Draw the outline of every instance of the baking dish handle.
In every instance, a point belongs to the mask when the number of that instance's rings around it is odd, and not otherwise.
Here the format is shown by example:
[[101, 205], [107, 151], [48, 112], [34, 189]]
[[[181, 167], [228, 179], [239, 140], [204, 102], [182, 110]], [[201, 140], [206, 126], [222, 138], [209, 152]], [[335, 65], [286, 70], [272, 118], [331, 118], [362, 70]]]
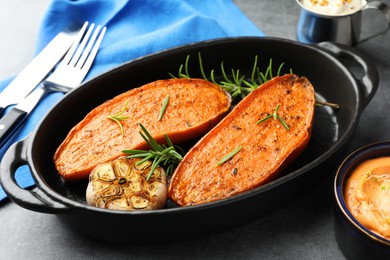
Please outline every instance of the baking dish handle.
[[363, 73], [362, 77], [358, 78], [352, 73], [352, 74], [359, 84], [363, 95], [363, 110], [371, 100], [376, 92], [379, 84], [379, 75], [376, 67], [374, 63], [361, 51], [355, 48], [345, 45], [336, 43], [328, 42], [321, 42], [316, 45], [333, 56], [339, 59], [342, 58], [356, 63], [362, 67]]
[[37, 187], [29, 190], [21, 188], [17, 183], [15, 176], [16, 170], [21, 166], [27, 164], [27, 148], [29, 139], [28, 137], [15, 143], [7, 150], [1, 162], [0, 171], [0, 181], [3, 188], [9, 198], [19, 206], [35, 211], [47, 213], [58, 213], [69, 209], [67, 206], [55, 200], [50, 197]]

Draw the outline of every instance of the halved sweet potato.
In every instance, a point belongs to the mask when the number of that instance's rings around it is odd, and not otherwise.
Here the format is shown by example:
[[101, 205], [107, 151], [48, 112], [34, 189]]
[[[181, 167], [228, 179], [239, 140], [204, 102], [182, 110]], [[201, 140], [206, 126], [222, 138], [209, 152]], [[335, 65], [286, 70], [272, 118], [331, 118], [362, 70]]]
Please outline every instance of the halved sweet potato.
[[[315, 95], [313, 87], [309, 81], [305, 78], [290, 74], [275, 78], [259, 87], [245, 98], [215, 127], [198, 142], [185, 156], [176, 169], [171, 179], [168, 194], [173, 201], [182, 206], [205, 203], [229, 197], [251, 189], [274, 179], [283, 168], [298, 156], [308, 144], [310, 138], [315, 107]], [[236, 149], [240, 150], [228, 160], [220, 165], [217, 165], [220, 159]], [[268, 120], [258, 123], [262, 119], [275, 112], [278, 106], [276, 121], [272, 115]], [[283, 126], [282, 122], [286, 123], [288, 127]]]
[[[73, 127], [63, 142], [58, 148], [54, 156], [54, 163], [59, 173], [66, 180], [75, 180], [87, 178], [94, 167], [99, 164], [113, 160], [123, 155], [122, 150], [127, 149], [144, 149], [149, 148], [139, 133], [140, 129], [139, 124], [142, 123], [158, 142], [165, 142], [164, 134], [167, 134], [173, 143], [177, 144], [197, 138], [203, 135], [220, 121], [230, 109], [231, 103], [231, 96], [217, 85], [201, 79], [170, 79], [156, 81], [123, 93], [93, 109], [83, 120]], [[119, 113], [126, 108], [120, 116], [129, 116], [129, 118], [119, 121], [123, 127], [123, 136], [119, 123], [106, 118]], [[157, 120], [163, 102], [169, 94], [169, 102], [161, 120]]]

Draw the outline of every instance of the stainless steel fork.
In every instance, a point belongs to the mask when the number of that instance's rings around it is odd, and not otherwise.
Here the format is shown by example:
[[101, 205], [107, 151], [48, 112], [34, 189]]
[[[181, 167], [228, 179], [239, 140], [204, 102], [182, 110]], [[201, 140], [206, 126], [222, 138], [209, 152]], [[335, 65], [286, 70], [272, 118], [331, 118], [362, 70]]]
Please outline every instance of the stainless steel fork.
[[61, 62], [50, 76], [44, 80], [41, 86], [37, 88], [24, 98], [25, 99], [13, 108], [4, 116], [0, 120], [0, 149], [12, 135], [22, 124], [29, 114], [39, 102], [44, 95], [51, 92], [67, 92], [80, 85], [88, 72], [95, 58], [106, 31], [106, 27], [97, 26], [94, 31], [95, 24], [88, 25], [87, 21], [81, 29], [76, 38], [73, 44]]

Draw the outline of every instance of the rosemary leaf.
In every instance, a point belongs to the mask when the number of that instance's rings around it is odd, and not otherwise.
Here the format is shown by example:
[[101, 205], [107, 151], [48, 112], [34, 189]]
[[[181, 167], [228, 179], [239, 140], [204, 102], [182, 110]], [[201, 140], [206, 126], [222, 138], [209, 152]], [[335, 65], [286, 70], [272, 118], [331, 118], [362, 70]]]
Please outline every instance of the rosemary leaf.
[[164, 136], [167, 142], [167, 145], [170, 147], [174, 147], [174, 146], [167, 134], [164, 135]]
[[181, 64], [179, 68], [179, 73], [178, 71], [179, 76], [184, 74], [182, 72], [183, 68], [183, 64]]
[[257, 69], [258, 56], [256, 54], [255, 59], [252, 70], [251, 79], [252, 83], [255, 83], [256, 82], [255, 78]]
[[277, 118], [287, 130], [291, 130], [290, 129], [286, 122], [278, 115], [277, 114]]
[[139, 152], [136, 150], [124, 150], [121, 152], [126, 153], [131, 153], [134, 158], [144, 158], [150, 155], [150, 152], [143, 151], [139, 151]]
[[117, 123], [119, 126], [121, 130], [122, 136], [124, 136], [124, 131], [122, 123], [120, 121], [126, 120], [130, 117], [128, 116], [124, 116], [122, 115], [125, 111], [127, 108], [129, 102], [127, 101], [125, 104], [125, 105], [122, 110], [118, 113], [114, 115], [108, 116], [105, 117]]
[[207, 78], [204, 71], [202, 59], [200, 51], [198, 54], [198, 57], [200, 68], [201, 73], [203, 78], [207, 80]]
[[188, 55], [187, 55], [185, 63], [185, 72], [187, 77], [190, 78], [189, 72], [188, 69], [188, 65], [190, 56]]
[[274, 116], [272, 115], [274, 114], [270, 114], [265, 117], [259, 120], [256, 124], [260, 124], [269, 119]]
[[287, 124], [284, 120], [278, 113], [279, 107], [280, 109], [280, 105], [279, 103], [272, 114], [269, 114], [263, 118], [259, 120], [256, 124], [259, 124], [264, 122], [271, 118], [274, 118], [272, 119], [280, 121], [282, 125], [287, 129], [285, 130], [290, 130], [289, 126]]
[[274, 77], [272, 73], [272, 59], [270, 59], [268, 69], [267, 67], [267, 72], [269, 72], [269, 78], [272, 79]]
[[214, 72], [214, 70], [211, 70], [210, 76], [211, 74], [211, 80], [213, 83], [218, 85], [218, 84], [215, 79]]
[[173, 165], [169, 165], [166, 170], [166, 173], [168, 176], [172, 174], [174, 169]]
[[222, 158], [217, 164], [217, 166], [219, 166], [226, 162], [227, 161], [240, 151], [243, 148], [240, 146], [236, 148], [232, 151], [223, 157]]
[[[284, 64], [285, 63], [281, 63], [281, 64], [278, 69], [277, 74], [277, 76], [280, 76], [282, 68], [283, 68]], [[292, 73], [291, 72], [291, 74], [292, 74]]]
[[140, 134], [142, 137], [152, 149], [156, 151], [161, 152], [163, 149], [154, 139], [149, 133], [145, 133], [145, 129], [144, 131], [143, 129], [144, 133], [140, 132]]
[[[156, 157], [154, 155], [153, 153], [149, 153], [149, 154], [144, 156], [144, 159], [138, 162], [137, 165], [140, 165], [146, 162], [147, 161], [152, 159]], [[139, 157], [137, 158], [141, 158], [143, 157]]]
[[278, 115], [279, 114], [277, 114], [280, 107], [280, 104], [278, 104], [273, 114], [273, 119], [276, 120]]
[[226, 82], [229, 83], [234, 84], [229, 78], [226, 73], [225, 70], [224, 66], [224, 62], [222, 60], [221, 65], [221, 69], [222, 75]]
[[170, 96], [168, 95], [167, 95], [164, 100], [162, 104], [162, 106], [158, 116], [158, 120], [159, 122], [162, 118], [166, 110], [167, 106], [168, 105]]
[[266, 75], [260, 72], [259, 75], [260, 81], [262, 82], [266, 82], [267, 80], [267, 79]]
[[158, 167], [160, 163], [163, 158], [161, 157], [155, 157], [152, 164], [151, 170], [150, 170], [146, 179], [146, 181], [148, 181], [154, 172], [157, 167]]

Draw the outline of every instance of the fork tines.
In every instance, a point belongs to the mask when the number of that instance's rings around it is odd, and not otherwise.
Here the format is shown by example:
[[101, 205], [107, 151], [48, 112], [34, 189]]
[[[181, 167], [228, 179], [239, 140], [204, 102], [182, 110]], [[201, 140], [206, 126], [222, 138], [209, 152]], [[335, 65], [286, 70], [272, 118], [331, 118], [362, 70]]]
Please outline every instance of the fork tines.
[[100, 24], [95, 29], [95, 24], [93, 23], [88, 27], [89, 22], [85, 22], [77, 36], [73, 44], [67, 54], [64, 58], [63, 61], [70, 66], [84, 70], [89, 70], [90, 67], [98, 51], [100, 44], [103, 39], [104, 35], [106, 31], [106, 27], [101, 28]]

